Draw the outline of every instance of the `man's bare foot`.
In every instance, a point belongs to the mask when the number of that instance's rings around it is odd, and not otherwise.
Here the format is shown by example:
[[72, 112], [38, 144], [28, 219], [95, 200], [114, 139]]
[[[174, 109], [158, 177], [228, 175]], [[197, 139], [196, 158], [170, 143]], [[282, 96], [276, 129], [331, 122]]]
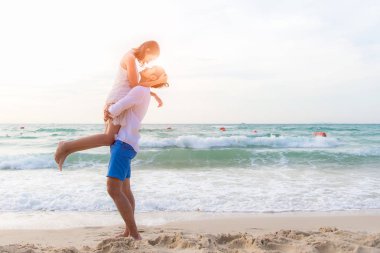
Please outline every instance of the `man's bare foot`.
[[58, 165], [60, 171], [62, 171], [62, 167], [65, 160], [68, 155], [67, 151], [66, 151], [64, 146], [65, 142], [64, 141], [60, 141], [62, 142], [59, 142], [55, 153], [55, 160]]
[[133, 239], [137, 241], [142, 240], [142, 238], [138, 232], [137, 236], [131, 236]]
[[120, 233], [115, 236], [116, 238], [123, 237], [129, 237], [130, 235], [130, 234], [129, 230], [125, 229], [127, 230], [124, 230], [124, 232]]

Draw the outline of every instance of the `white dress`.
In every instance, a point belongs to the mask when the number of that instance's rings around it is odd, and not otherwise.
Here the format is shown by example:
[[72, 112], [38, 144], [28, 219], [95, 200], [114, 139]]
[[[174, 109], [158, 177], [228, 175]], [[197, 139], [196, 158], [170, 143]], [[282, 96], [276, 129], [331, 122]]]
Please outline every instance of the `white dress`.
[[[122, 98], [126, 96], [131, 89], [129, 80], [128, 79], [128, 73], [126, 69], [124, 69], [119, 63], [119, 69], [118, 67], [117, 75], [111, 90], [108, 95], [106, 101], [106, 105], [111, 103], [115, 103]], [[112, 120], [113, 125], [119, 125], [123, 126], [127, 124], [126, 115], [127, 111], [123, 112]], [[140, 77], [139, 72], [141, 68], [136, 58], [136, 73], [139, 81]]]

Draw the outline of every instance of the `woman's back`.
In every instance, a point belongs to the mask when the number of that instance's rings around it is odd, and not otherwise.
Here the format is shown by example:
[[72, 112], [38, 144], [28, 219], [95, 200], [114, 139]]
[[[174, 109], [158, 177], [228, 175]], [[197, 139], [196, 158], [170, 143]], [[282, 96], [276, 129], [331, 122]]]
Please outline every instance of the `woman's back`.
[[[127, 69], [126, 69], [119, 64], [119, 65], [114, 83], [110, 91], [106, 100], [106, 104], [110, 103], [114, 103], [116, 102], [123, 97], [127, 95], [130, 90], [131, 89], [130, 84], [128, 77], [128, 73]], [[136, 74], [139, 79], [139, 65], [137, 59], [136, 61], [136, 66], [137, 66], [136, 70]], [[127, 54], [133, 53], [130, 51]]]

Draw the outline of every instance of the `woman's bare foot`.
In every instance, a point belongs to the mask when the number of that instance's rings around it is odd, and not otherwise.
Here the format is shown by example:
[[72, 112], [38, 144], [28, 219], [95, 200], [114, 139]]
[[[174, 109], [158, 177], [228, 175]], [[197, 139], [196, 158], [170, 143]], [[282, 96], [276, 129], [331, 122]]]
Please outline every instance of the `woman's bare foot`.
[[65, 160], [68, 155], [67, 151], [65, 149], [65, 143], [66, 142], [63, 141], [59, 142], [55, 153], [55, 160], [58, 165], [60, 171], [62, 171], [62, 167]]
[[59, 161], [59, 155], [58, 157], [60, 148], [62, 146], [64, 142], [62, 141], [60, 141], [57, 146], [54, 156], [55, 161], [58, 165]]

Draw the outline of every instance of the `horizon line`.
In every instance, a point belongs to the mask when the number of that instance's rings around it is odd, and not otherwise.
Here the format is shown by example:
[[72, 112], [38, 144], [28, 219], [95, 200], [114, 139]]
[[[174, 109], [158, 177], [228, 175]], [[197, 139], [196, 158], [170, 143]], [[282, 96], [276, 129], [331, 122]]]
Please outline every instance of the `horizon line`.
[[[269, 125], [267, 124], [273, 125], [277, 124], [278, 125], [296, 125], [317, 124], [332, 124], [336, 125], [341, 124], [354, 125], [352, 124], [363, 125], [376, 125], [380, 124], [380, 122], [378, 123], [343, 123], [325, 122], [303, 123], [249, 123], [245, 122], [235, 123], [227, 123], [217, 122], [215, 123], [142, 123], [142, 125], [217, 125], [215, 124], [220, 125], [220, 124], [227, 125], [248, 124], [246, 125]], [[105, 123], [77, 123], [74, 122], [70, 123], [0, 123], [0, 125], [38, 125], [36, 124], [44, 125], [42, 124], [51, 125], [55, 124], [58, 125], [67, 125], [71, 124], [82, 125], [102, 125]]]

